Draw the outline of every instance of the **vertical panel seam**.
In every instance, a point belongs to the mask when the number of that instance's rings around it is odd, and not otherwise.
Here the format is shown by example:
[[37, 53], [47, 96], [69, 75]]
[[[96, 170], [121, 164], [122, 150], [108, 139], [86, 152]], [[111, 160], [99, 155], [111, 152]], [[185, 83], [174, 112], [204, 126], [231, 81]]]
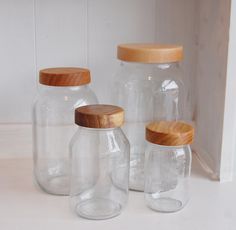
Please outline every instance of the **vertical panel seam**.
[[84, 52], [86, 52], [85, 56], [86, 54], [85, 60], [86, 58], [86, 65], [88, 69], [89, 67], [89, 0], [84, 0], [86, 1], [85, 8], [86, 6], [85, 15], [86, 13], [85, 18], [85, 33], [86, 51]]
[[155, 0], [155, 31], [154, 42], [157, 42], [158, 40], [158, 0]]
[[34, 61], [35, 77], [35, 82], [36, 88], [38, 87], [37, 80], [37, 64], [38, 66], [37, 61], [37, 30], [36, 15], [36, 0], [33, 0], [33, 18], [34, 22], [33, 23], [34, 29], [33, 34], [34, 32]]

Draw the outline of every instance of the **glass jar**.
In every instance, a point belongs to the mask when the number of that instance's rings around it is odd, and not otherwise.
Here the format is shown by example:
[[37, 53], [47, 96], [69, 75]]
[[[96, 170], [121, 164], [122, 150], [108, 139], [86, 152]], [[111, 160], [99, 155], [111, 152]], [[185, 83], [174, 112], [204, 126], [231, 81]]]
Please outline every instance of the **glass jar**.
[[33, 149], [34, 159], [34, 172], [36, 180], [40, 187], [45, 191], [52, 194], [61, 195], [69, 195], [69, 143], [76, 130], [76, 126], [74, 123], [74, 109], [80, 106], [97, 103], [97, 99], [95, 95], [88, 86], [90, 79], [90, 74], [89, 70], [80, 68], [52, 68], [48, 69], [40, 70], [39, 83], [40, 81], [39, 94], [33, 108], [33, 141], [34, 145]]
[[118, 46], [118, 58], [122, 61], [120, 69], [117, 74], [115, 86], [116, 90], [114, 102], [125, 109], [125, 118], [126, 122], [124, 126], [124, 131], [130, 142], [131, 148], [130, 175], [130, 189], [140, 191], [144, 191], [144, 173], [145, 131], [145, 125], [150, 122], [156, 120], [177, 120], [183, 117], [183, 110], [185, 102], [185, 96], [182, 80], [182, 71], [178, 62], [182, 60], [183, 52], [182, 46], [168, 45], [142, 44], [124, 44]]
[[90, 219], [104, 219], [111, 218], [118, 215], [127, 203], [128, 195], [129, 167], [129, 155], [130, 147], [127, 139], [120, 127], [123, 123], [124, 112], [122, 108], [116, 106], [106, 105], [92, 105], [78, 108], [75, 112], [75, 122], [79, 127], [71, 142], [71, 159], [72, 165], [70, 198], [72, 208], [79, 216]]
[[189, 200], [189, 180], [191, 168], [191, 149], [189, 145], [193, 140], [194, 131], [193, 127], [185, 123], [179, 122], [173, 122], [161, 121], [150, 123], [146, 128], [146, 139], [148, 142], [146, 153], [145, 174], [145, 199], [147, 206], [154, 210], [162, 212], [174, 212], [183, 208]]

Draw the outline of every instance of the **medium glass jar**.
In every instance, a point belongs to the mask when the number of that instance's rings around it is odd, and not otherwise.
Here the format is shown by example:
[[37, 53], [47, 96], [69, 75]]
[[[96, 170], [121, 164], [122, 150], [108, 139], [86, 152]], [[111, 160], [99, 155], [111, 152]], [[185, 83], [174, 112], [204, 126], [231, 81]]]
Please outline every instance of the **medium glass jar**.
[[75, 112], [75, 122], [79, 127], [71, 142], [71, 161], [72, 163], [70, 199], [72, 208], [79, 216], [90, 219], [104, 219], [111, 218], [120, 214], [127, 202], [128, 196], [129, 166], [129, 155], [130, 147], [127, 139], [120, 127], [123, 123], [124, 112], [122, 108], [116, 106], [106, 105], [92, 105], [78, 108]]
[[33, 108], [33, 141], [34, 145], [33, 149], [34, 159], [34, 172], [36, 180], [40, 187], [45, 191], [52, 194], [61, 195], [69, 195], [69, 143], [76, 130], [76, 126], [74, 123], [74, 109], [80, 106], [97, 103], [97, 99], [95, 95], [88, 86], [90, 82], [90, 74], [89, 70], [80, 68], [52, 68], [48, 69], [40, 70], [39, 83], [40, 81], [39, 94]]
[[148, 142], [146, 153], [145, 174], [145, 199], [147, 206], [154, 210], [162, 212], [174, 212], [183, 208], [187, 203], [189, 199], [189, 179], [191, 168], [191, 149], [189, 145], [193, 141], [194, 129], [188, 124], [180, 122], [173, 122], [161, 121], [150, 123], [146, 128], [146, 139]]
[[125, 109], [125, 118], [126, 122], [123, 129], [130, 142], [131, 148], [130, 175], [130, 189], [140, 191], [144, 191], [144, 173], [145, 131], [145, 125], [150, 122], [156, 120], [177, 120], [183, 117], [183, 110], [185, 102], [185, 94], [182, 79], [182, 71], [179, 64], [183, 56], [183, 49], [181, 46], [169, 45], [143, 44], [124, 44], [118, 46], [118, 52], [117, 57], [122, 61], [120, 69], [116, 75], [116, 79], [115, 88], [116, 90], [114, 102]]

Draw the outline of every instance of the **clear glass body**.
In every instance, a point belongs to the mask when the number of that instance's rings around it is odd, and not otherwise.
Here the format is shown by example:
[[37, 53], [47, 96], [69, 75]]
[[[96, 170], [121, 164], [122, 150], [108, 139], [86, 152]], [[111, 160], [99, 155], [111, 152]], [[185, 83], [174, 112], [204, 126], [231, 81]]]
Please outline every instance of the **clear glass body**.
[[115, 103], [125, 109], [125, 122], [124, 131], [130, 142], [131, 148], [130, 177], [130, 189], [140, 191], [144, 191], [144, 155], [146, 143], [145, 140], [145, 127], [147, 123], [156, 120], [177, 120], [183, 118], [185, 99], [185, 94], [182, 79], [182, 71], [178, 63], [154, 64], [126, 63], [121, 63], [121, 67], [116, 76], [117, 81], [115, 85], [116, 91], [114, 99]]
[[107, 219], [119, 215], [121, 211], [127, 203], [128, 195], [129, 165], [129, 152], [130, 148], [129, 143], [123, 132], [120, 128], [108, 129], [95, 129], [79, 127], [71, 142], [71, 171], [71, 181], [70, 200], [71, 206], [77, 215], [90, 219]]
[[72, 87], [56, 87], [40, 85], [38, 97], [33, 106], [33, 141], [34, 145], [33, 149], [34, 159], [34, 172], [36, 180], [40, 187], [45, 191], [52, 194], [61, 195], [69, 195], [69, 143], [78, 126], [74, 125], [74, 111], [77, 107], [89, 104], [97, 104], [97, 98], [87, 85]]
[[145, 199], [147, 206], [154, 210], [162, 212], [174, 212], [179, 210], [183, 208], [187, 203], [189, 199], [189, 179], [191, 168], [191, 150], [189, 145], [175, 147], [163, 146], [148, 143], [146, 152], [145, 175]]

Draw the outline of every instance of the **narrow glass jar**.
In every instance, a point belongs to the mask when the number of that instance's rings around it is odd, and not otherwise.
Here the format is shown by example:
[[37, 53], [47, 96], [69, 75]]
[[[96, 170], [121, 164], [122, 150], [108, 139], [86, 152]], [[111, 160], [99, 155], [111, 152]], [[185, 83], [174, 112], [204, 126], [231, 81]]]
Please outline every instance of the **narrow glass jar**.
[[185, 94], [182, 79], [183, 72], [180, 67], [179, 63], [182, 59], [183, 55], [183, 50], [182, 46], [170, 45], [144, 44], [123, 44], [118, 46], [117, 56], [122, 62], [119, 70], [116, 76], [115, 88], [118, 90], [115, 94], [114, 102], [125, 109], [125, 118], [126, 122], [123, 130], [130, 141], [131, 149], [130, 174], [130, 189], [140, 191], [144, 191], [144, 155], [146, 143], [145, 140], [145, 125], [154, 120], [175, 120], [182, 119], [184, 114]]
[[78, 108], [75, 112], [75, 122], [79, 127], [71, 142], [71, 179], [70, 200], [71, 206], [77, 215], [90, 219], [106, 219], [114, 217], [120, 214], [127, 202], [128, 197], [129, 165], [129, 155], [130, 147], [127, 139], [120, 127], [123, 123], [124, 117], [124, 112], [122, 108], [110, 105], [92, 105]]
[[189, 180], [191, 168], [191, 149], [189, 145], [192, 143], [193, 139], [194, 131], [193, 127], [185, 123], [179, 122], [173, 122], [162, 121], [150, 123], [146, 128], [146, 140], [148, 141], [148, 145], [146, 151], [145, 174], [145, 199], [147, 206], [154, 210], [161, 212], [174, 212], [183, 208], [187, 203], [189, 199]]
[[80, 106], [97, 103], [97, 99], [95, 95], [88, 86], [90, 79], [90, 74], [89, 70], [80, 68], [49, 68], [40, 71], [39, 81], [40, 83], [38, 96], [33, 107], [33, 136], [34, 172], [36, 181], [43, 190], [49, 193], [57, 195], [69, 195], [69, 143], [76, 130], [76, 126], [74, 123], [74, 109]]

